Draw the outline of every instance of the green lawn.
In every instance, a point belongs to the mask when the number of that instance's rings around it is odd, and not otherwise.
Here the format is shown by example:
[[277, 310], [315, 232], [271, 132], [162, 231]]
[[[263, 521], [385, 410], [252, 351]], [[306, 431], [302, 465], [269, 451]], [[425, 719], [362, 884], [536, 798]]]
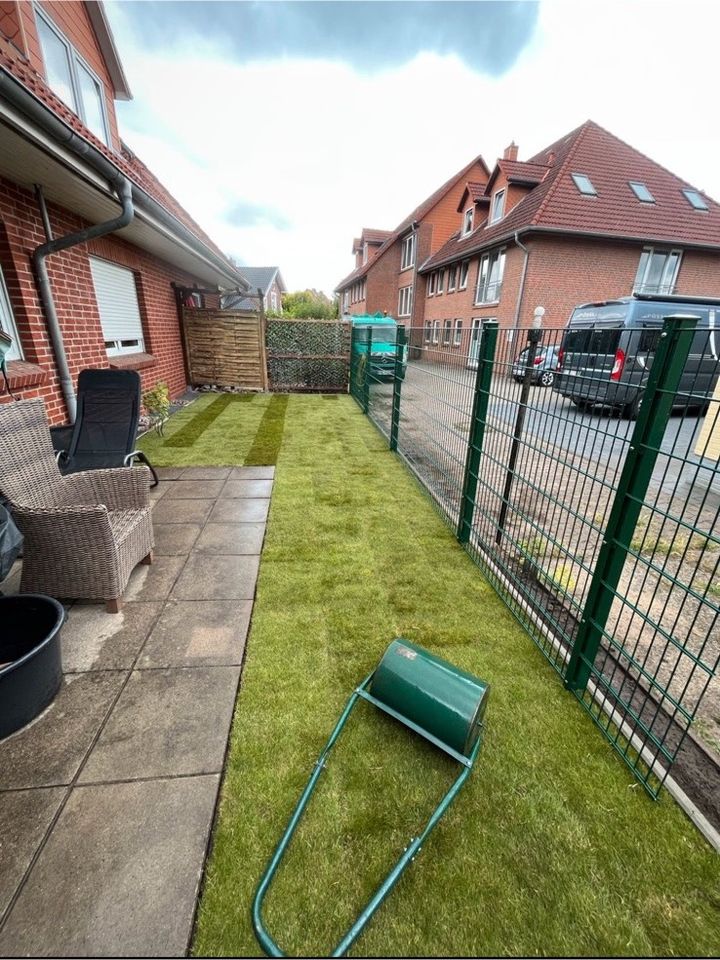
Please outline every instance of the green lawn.
[[[276, 479], [245, 666], [236, 710], [217, 827], [199, 911], [194, 950], [197, 955], [258, 955], [249, 909], [255, 885], [351, 688], [373, 668], [390, 639], [401, 634], [477, 674], [491, 683], [485, 742], [479, 762], [453, 807], [354, 947], [355, 955], [715, 955], [720, 945], [720, 860], [669, 797], [653, 803], [631, 776], [457, 543], [412, 477], [350, 398], [291, 397], [281, 412], [269, 397], [232, 401], [193, 436], [192, 421], [218, 400], [204, 397], [168, 424], [165, 443], [151, 436], [142, 444], [158, 465], [256, 462], [258, 451], [277, 456]], [[286, 952], [327, 955], [457, 772], [448, 759], [363, 703], [353, 715], [267, 900], [267, 925]], [[170, 446], [183, 428], [188, 446]], [[269, 437], [254, 435], [261, 422]]]

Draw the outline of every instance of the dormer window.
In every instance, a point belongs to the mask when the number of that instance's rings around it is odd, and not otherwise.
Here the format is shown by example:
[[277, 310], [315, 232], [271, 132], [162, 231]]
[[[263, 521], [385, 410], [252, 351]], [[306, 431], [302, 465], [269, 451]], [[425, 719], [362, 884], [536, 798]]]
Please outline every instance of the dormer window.
[[474, 209], [471, 207], [465, 211], [463, 226], [462, 235], [465, 236], [472, 232], [473, 228]]
[[104, 106], [104, 90], [101, 82], [81, 57], [40, 8], [36, 4], [35, 11], [47, 82], [52, 91], [69, 106], [91, 132], [109, 146], [108, 126]]
[[629, 185], [637, 198], [642, 202], [647, 203], [655, 203], [655, 199], [644, 182], [629, 181]]
[[368, 246], [367, 242], [363, 244], [363, 254], [362, 259], [363, 265], [367, 263], [368, 255]]
[[402, 244], [401, 259], [401, 271], [413, 266], [415, 262], [415, 250], [416, 236], [414, 232], [406, 237]]
[[697, 210], [708, 210], [709, 208], [706, 202], [699, 192], [693, 189], [685, 188], [682, 191], [684, 195], [693, 208]]
[[491, 224], [496, 222], [502, 219], [504, 212], [505, 194], [505, 190], [503, 189], [496, 192], [492, 201], [492, 207], [490, 219]]
[[588, 196], [597, 196], [597, 192], [589, 177], [587, 175], [576, 173], [572, 173], [571, 175], [575, 185], [581, 194]]

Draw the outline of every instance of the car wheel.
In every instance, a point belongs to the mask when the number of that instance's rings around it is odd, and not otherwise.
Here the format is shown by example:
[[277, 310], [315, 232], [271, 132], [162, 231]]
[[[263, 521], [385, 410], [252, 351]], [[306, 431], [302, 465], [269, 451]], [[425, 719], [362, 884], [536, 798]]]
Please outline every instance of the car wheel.
[[638, 392], [633, 400], [622, 408], [622, 414], [623, 418], [633, 421], [636, 420], [639, 413], [642, 402], [642, 394], [639, 390]]
[[572, 402], [579, 410], [584, 411], [590, 408], [591, 405], [590, 402], [582, 399], [573, 399]]
[[554, 379], [554, 375], [553, 371], [549, 370], [544, 370], [541, 374], [539, 378], [539, 382], [541, 386], [548, 387], [552, 386]]

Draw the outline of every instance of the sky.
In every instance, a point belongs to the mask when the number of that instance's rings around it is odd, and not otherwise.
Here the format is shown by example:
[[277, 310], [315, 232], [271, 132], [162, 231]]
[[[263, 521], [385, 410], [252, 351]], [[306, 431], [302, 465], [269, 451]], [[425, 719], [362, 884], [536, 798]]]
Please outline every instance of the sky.
[[352, 242], [364, 227], [392, 230], [437, 187], [481, 153], [490, 168], [512, 140], [519, 145], [519, 159], [526, 159], [590, 118], [701, 190], [720, 201], [720, 134], [715, 99], [718, 88], [717, 43], [720, 3], [649, 0], [567, 0], [460, 2], [344, 2], [109, 0], [105, 5], [134, 100], [116, 103], [122, 137], [222, 249], [242, 265], [278, 265], [289, 290], [313, 288], [329, 293], [353, 268]]

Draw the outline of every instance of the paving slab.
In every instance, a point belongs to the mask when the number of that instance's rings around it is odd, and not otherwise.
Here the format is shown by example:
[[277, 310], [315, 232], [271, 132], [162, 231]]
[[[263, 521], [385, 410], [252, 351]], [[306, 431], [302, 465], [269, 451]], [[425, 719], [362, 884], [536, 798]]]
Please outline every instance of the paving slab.
[[0, 935], [0, 953], [9, 956], [183, 956], [187, 951], [219, 777], [209, 776], [83, 787], [74, 789]]
[[207, 523], [194, 545], [193, 552], [205, 554], [226, 555], [259, 555], [262, 550], [265, 531], [265, 523]]
[[197, 523], [190, 524], [186, 523], [154, 523], [153, 527], [155, 539], [155, 545], [154, 552], [156, 556], [171, 555], [185, 555], [190, 552], [201, 530], [201, 524]]
[[253, 599], [259, 566], [259, 556], [217, 556], [193, 553], [189, 558], [172, 592], [173, 598], [181, 600], [234, 600]]
[[203, 480], [226, 479], [230, 476], [231, 467], [214, 467], [193, 466], [184, 469], [180, 479], [187, 480]]
[[163, 606], [162, 601], [132, 604], [125, 604], [119, 614], [108, 614], [102, 605], [74, 605], [69, 612], [67, 621], [62, 632], [62, 655], [63, 669], [66, 673], [99, 670], [130, 669]]
[[270, 500], [266, 499], [222, 499], [216, 501], [209, 515], [209, 521], [222, 523], [265, 522], [268, 516]]
[[169, 481], [160, 481], [157, 486], [152, 486], [149, 488], [148, 495], [151, 503], [157, 501], [166, 493], [169, 488]]
[[201, 499], [212, 498], [219, 496], [225, 482], [222, 478], [212, 480], [178, 480], [173, 483], [163, 499], [167, 502], [169, 500]]
[[153, 504], [153, 511], [152, 515], [153, 523], [204, 523], [207, 519], [215, 502], [214, 499], [169, 500], [165, 497]]
[[121, 671], [105, 671], [66, 675], [54, 701], [33, 723], [0, 742], [0, 790], [12, 788], [24, 788], [67, 784], [71, 782], [111, 706], [127, 674]]
[[138, 668], [179, 666], [241, 664], [252, 611], [252, 600], [230, 601], [185, 601], [169, 600], [148, 639], [137, 664]]
[[137, 565], [131, 575], [123, 597], [125, 601], [159, 601], [167, 598], [185, 563], [185, 556], [157, 556], [151, 565]]
[[0, 793], [0, 862], [2, 866], [0, 873], [0, 919], [4, 913], [34, 854], [60, 805], [67, 790], [63, 787], [58, 787]]
[[135, 671], [131, 675], [81, 773], [79, 782], [83, 783], [211, 773], [221, 771], [240, 670], [237, 665], [188, 669], [176, 668]]
[[275, 467], [271, 466], [249, 466], [247, 467], [236, 467], [231, 470], [230, 477], [232, 479], [250, 480], [253, 479], [273, 479], [275, 472]]
[[225, 484], [220, 494], [220, 498], [224, 499], [231, 498], [267, 498], [271, 497], [273, 481], [269, 480], [229, 479]]
[[185, 468], [181, 467], [160, 467], [155, 469], [160, 480], [176, 480], [180, 478]]

